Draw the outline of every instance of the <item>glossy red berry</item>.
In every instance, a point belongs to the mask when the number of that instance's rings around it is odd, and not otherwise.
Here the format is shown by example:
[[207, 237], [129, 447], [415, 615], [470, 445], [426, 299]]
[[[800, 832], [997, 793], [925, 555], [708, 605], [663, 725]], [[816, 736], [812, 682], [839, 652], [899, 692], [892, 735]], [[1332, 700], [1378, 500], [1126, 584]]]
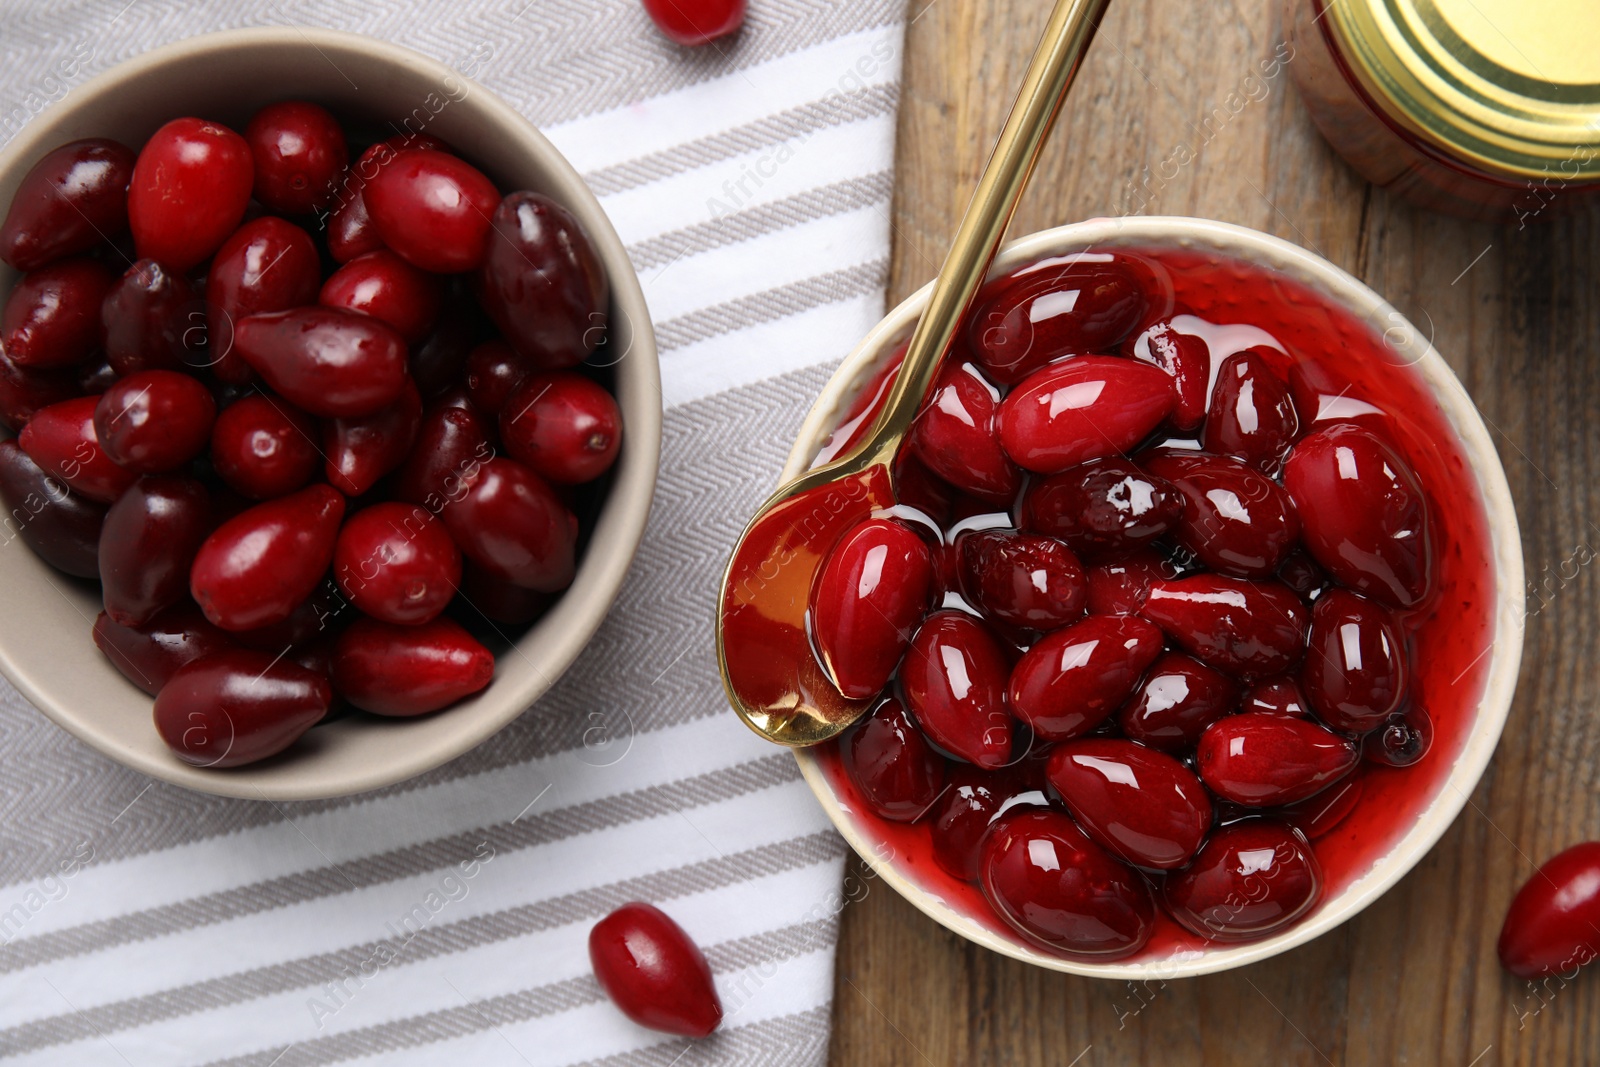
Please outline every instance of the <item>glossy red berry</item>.
[[962, 491], [1004, 507], [1010, 507], [1021, 485], [1021, 472], [1001, 448], [998, 432], [999, 393], [970, 362], [946, 367], [911, 429], [907, 445], [928, 469]]
[[570, 372], [537, 373], [521, 380], [508, 397], [499, 417], [500, 436], [508, 453], [553, 483], [572, 485], [593, 481], [611, 468], [621, 448], [623, 427], [620, 409], [611, 394], [590, 380]]
[[1309, 612], [1297, 596], [1277, 582], [1253, 582], [1211, 574], [1202, 574], [1180, 579], [1162, 579], [1152, 582], [1141, 613], [1173, 638], [1175, 642], [1203, 662], [1238, 677], [1252, 680], [1282, 673], [1298, 662], [1304, 652]]
[[501, 456], [479, 463], [474, 463], [462, 479], [462, 491], [441, 513], [450, 532], [465, 556], [517, 586], [548, 593], [558, 592], [571, 584], [575, 571], [577, 519], [544, 481], [523, 465]]
[[247, 316], [295, 308], [315, 302], [321, 275], [320, 261], [310, 234], [299, 227], [269, 215], [244, 224], [222, 244], [209, 269], [206, 286], [207, 328], [212, 371], [222, 380], [238, 384], [250, 381], [251, 368], [237, 349], [239, 323]]
[[143, 626], [129, 627], [116, 623], [104, 611], [96, 618], [92, 633], [94, 643], [110, 663], [131, 682], [154, 697], [180, 667], [212, 653], [235, 647], [233, 638], [210, 623], [196, 605], [186, 600], [160, 613]]
[[644, 8], [663, 35], [676, 44], [688, 47], [700, 46], [734, 33], [741, 27], [746, 13], [746, 0], [643, 0]]
[[1074, 550], [1087, 555], [1125, 554], [1146, 545], [1163, 535], [1179, 520], [1183, 505], [1181, 496], [1164, 480], [1153, 476], [1121, 456], [1107, 456], [1031, 482], [1023, 500], [1022, 519], [1025, 528], [1065, 540]]
[[512, 392], [520, 382], [534, 372], [533, 361], [517, 352], [505, 341], [497, 339], [482, 343], [471, 350], [466, 359], [464, 384], [473, 404], [485, 414], [498, 417], [503, 410]]
[[168, 271], [152, 259], [137, 262], [109, 288], [100, 309], [105, 357], [117, 374], [127, 375], [150, 369], [176, 370], [188, 364], [199, 365], [205, 361], [208, 329], [204, 303], [186, 278]]
[[1403, 705], [1409, 685], [1409, 660], [1403, 633], [1394, 617], [1383, 606], [1343, 589], [1331, 589], [1322, 595], [1313, 606], [1308, 649], [1301, 675], [1310, 704], [1320, 720], [1338, 731], [1363, 734], [1378, 727]]
[[1287, 928], [1306, 914], [1320, 899], [1323, 881], [1321, 868], [1307, 840], [1297, 829], [1277, 821], [1253, 819], [1218, 828], [1189, 868], [1168, 877], [1163, 886], [1163, 899], [1169, 913], [1183, 926], [1206, 941], [1237, 942], [1262, 938]]
[[13, 431], [19, 431], [34, 414], [43, 408], [80, 395], [84, 392], [71, 370], [42, 370], [19, 367], [0, 351], [0, 424]]
[[967, 339], [978, 360], [991, 379], [1002, 384], [1014, 384], [1051, 361], [1064, 356], [1112, 350], [1134, 328], [1150, 305], [1138, 276], [1126, 261], [1096, 254], [1076, 254], [1037, 262], [987, 284], [978, 296], [968, 321]]
[[1228, 356], [1219, 369], [1206, 420], [1202, 443], [1207, 452], [1234, 457], [1257, 470], [1276, 476], [1300, 432], [1300, 422], [1287, 386], [1272, 372], [1265, 359], [1252, 350]]
[[409, 345], [417, 345], [427, 337], [440, 313], [443, 302], [443, 291], [438, 278], [415, 267], [387, 249], [380, 249], [352, 259], [323, 281], [317, 300], [324, 306], [343, 308], [370, 315], [392, 326]]
[[1126, 863], [1145, 868], [1168, 870], [1183, 866], [1194, 856], [1212, 825], [1212, 806], [1206, 791], [1194, 774], [1173, 757], [1124, 739], [1091, 738], [1061, 743], [1051, 751], [1046, 775], [1070, 813], [1091, 840]]
[[1007, 812], [1020, 807], [1048, 808], [1050, 803], [1039, 782], [1031, 781], [1022, 768], [1015, 764], [991, 773], [965, 764], [952, 764], [948, 770], [948, 784], [934, 807], [929, 829], [934, 859], [943, 870], [961, 881], [976, 882], [980, 878], [982, 841], [990, 825]]
[[961, 589], [971, 604], [1002, 625], [1018, 629], [1055, 630], [1082, 617], [1087, 599], [1087, 582], [1082, 565], [1066, 546], [1051, 538], [1008, 531], [973, 531], [957, 537]]
[[819, 572], [811, 605], [811, 633], [825, 670], [843, 695], [856, 700], [872, 698], [887, 685], [931, 603], [934, 579], [931, 555], [924, 539], [906, 524], [890, 519], [871, 519], [847, 531], [830, 551]]
[[457, 273], [475, 269], [485, 261], [492, 217], [501, 199], [492, 182], [475, 167], [450, 153], [424, 149], [407, 149], [379, 169], [362, 193], [375, 230], [388, 248], [416, 267], [436, 273]]
[[94, 422], [99, 397], [79, 397], [52, 405], [37, 412], [22, 430], [16, 441], [33, 461], [50, 476], [58, 478], [74, 491], [92, 500], [107, 504], [114, 502], [139, 475], [111, 461], [99, 444]]
[[929, 615], [914, 635], [899, 675], [909, 709], [930, 740], [957, 757], [987, 770], [1001, 767], [1011, 759], [1014, 721], [1007, 707], [1005, 688], [1010, 664], [1005, 650], [981, 622], [962, 612], [946, 610]]
[[1120, 710], [1118, 720], [1123, 733], [1130, 739], [1166, 752], [1181, 752], [1193, 747], [1209, 724], [1238, 709], [1239, 690], [1236, 684], [1224, 675], [1187, 655], [1170, 651], [1162, 654], [1152, 665], [1134, 695]]
[[1171, 416], [1172, 426], [1181, 431], [1191, 431], [1205, 420], [1211, 387], [1210, 378], [1211, 359], [1208, 344], [1199, 336], [1182, 332], [1169, 320], [1159, 320], [1141, 331], [1125, 346], [1128, 355], [1159, 367], [1172, 377], [1177, 397]]
[[401, 625], [420, 625], [438, 616], [454, 596], [461, 579], [461, 554], [440, 521], [420, 506], [397, 503], [380, 503], [359, 511], [346, 522], [338, 534], [333, 557], [333, 573], [339, 588], [360, 611], [381, 621]]
[[330, 211], [327, 216], [327, 241], [329, 253], [336, 262], [344, 263], [385, 247], [373, 224], [362, 192], [381, 169], [407, 150], [450, 150], [443, 142], [426, 134], [410, 133], [397, 135], [369, 146], [338, 180]]
[[624, 1015], [639, 1025], [688, 1038], [705, 1038], [718, 1028], [724, 1014], [710, 968], [703, 954], [681, 927], [657, 907], [635, 901], [618, 908], [595, 925], [589, 933], [588, 948], [592, 969], [603, 990]]
[[155, 727], [167, 745], [182, 762], [201, 767], [229, 768], [255, 762], [285, 750], [326, 714], [334, 696], [326, 678], [285, 658], [254, 650], [236, 649], [216, 652], [179, 668], [157, 696], [154, 707]]
[[172, 475], [151, 475], [133, 484], [107, 512], [99, 545], [99, 569], [106, 612], [114, 622], [133, 628], [146, 625], [162, 611], [187, 598], [192, 562], [213, 525], [209, 494], [198, 480]]
[[422, 414], [422, 401], [416, 387], [407, 379], [399, 397], [388, 406], [370, 414], [327, 419], [323, 425], [324, 474], [328, 482], [341, 492], [352, 497], [364, 495], [384, 476], [399, 466], [409, 455], [419, 430]]
[[597, 252], [577, 218], [556, 202], [535, 192], [513, 192], [493, 208], [493, 231], [476, 285], [481, 303], [508, 342], [539, 369], [567, 369], [584, 360], [608, 335], [609, 282]]
[[163, 473], [179, 469], [204, 451], [210, 441], [217, 406], [208, 388], [192, 377], [172, 371], [148, 370], [122, 378], [101, 395], [94, 412], [94, 426], [100, 447], [112, 461], [127, 469], [146, 474]]
[[421, 505], [434, 514], [442, 513], [446, 506], [462, 497], [474, 480], [478, 468], [494, 456], [488, 420], [472, 405], [459, 406], [440, 400], [427, 409], [410, 454], [400, 468], [394, 482], [394, 494], [397, 499]]
[[1170, 377], [1157, 368], [1132, 360], [1102, 356], [1078, 356], [1043, 368], [1022, 382], [1000, 405], [1000, 443], [1015, 462], [1033, 472], [1051, 474], [1106, 455], [1129, 451], [1151, 433], [1170, 413], [1176, 398]]
[[307, 484], [324, 463], [317, 444], [318, 431], [315, 421], [281, 398], [260, 394], [247, 395], [225, 408], [216, 419], [211, 436], [211, 458], [214, 469], [229, 486], [246, 497], [261, 500], [288, 495]]
[[891, 697], [844, 733], [840, 748], [843, 766], [868, 808], [880, 817], [899, 822], [914, 822], [928, 814], [945, 785], [945, 759], [932, 748], [898, 699]]
[[1196, 754], [1196, 769], [1203, 782], [1215, 795], [1246, 807], [1266, 807], [1296, 803], [1317, 793], [1352, 770], [1360, 754], [1355, 743], [1309, 721], [1268, 714], [1252, 713], [1229, 716], [1215, 723], [1203, 733]]
[[73, 257], [25, 274], [14, 286], [6, 300], [0, 322], [0, 347], [16, 366], [40, 369], [53, 369], [81, 365], [98, 348], [101, 339], [100, 320], [101, 305], [116, 278], [99, 260]]
[[335, 538], [345, 510], [344, 498], [329, 486], [317, 484], [285, 497], [256, 505], [222, 524], [204, 542], [195, 560], [191, 576], [191, 594], [214, 624], [228, 631], [251, 630], [285, 620], [313, 593], [332, 560]]
[[125, 233], [128, 221], [128, 189], [137, 156], [128, 147], [110, 139], [96, 138], [70, 142], [47, 153], [22, 177], [0, 228], [0, 258], [19, 271], [31, 271], [60, 259], [88, 251]]
[[255, 198], [271, 211], [292, 215], [309, 214], [332, 203], [337, 181], [348, 163], [348, 149], [341, 124], [327, 109], [305, 101], [284, 101], [267, 105], [256, 112], [243, 131], [254, 165], [253, 189]]
[[73, 492], [31, 459], [14, 440], [0, 440], [0, 503], [4, 503], [8, 524], [39, 557], [57, 570], [79, 577], [98, 578], [98, 545], [107, 506]]
[[238, 353], [278, 393], [308, 413], [334, 417], [369, 415], [395, 402], [404, 391], [408, 377], [406, 347], [400, 336], [380, 320], [348, 310], [319, 307], [300, 307], [293, 310], [251, 316], [238, 322], [234, 336]]
[[338, 636], [333, 653], [333, 681], [339, 693], [358, 708], [383, 716], [410, 717], [440, 710], [485, 688], [492, 680], [495, 667], [493, 654], [458, 624], [445, 616], [419, 625], [400, 626], [370, 618], [358, 618]]
[[997, 821], [986, 836], [981, 858], [981, 882], [984, 895], [996, 913], [1028, 941], [1055, 953], [1106, 960], [1122, 958], [1143, 949], [1155, 925], [1156, 907], [1152, 891], [1146, 879], [1091, 841], [1065, 813], [1046, 810], [1018, 810]]
[[1153, 550], [1137, 550], [1122, 558], [1113, 559], [1090, 566], [1087, 572], [1088, 596], [1088, 610], [1091, 615], [1114, 615], [1137, 614], [1143, 607], [1153, 582], [1175, 576], [1175, 571], [1169, 563]]
[[1534, 980], [1550, 975], [1569, 975], [1600, 956], [1600, 842], [1584, 842], [1557, 854], [1541, 865], [1512, 899], [1496, 946], [1502, 966], [1518, 977]]
[[1200, 563], [1217, 572], [1243, 578], [1271, 578], [1297, 544], [1301, 525], [1293, 503], [1281, 487], [1236, 458], [1205, 453], [1158, 449], [1139, 457], [1146, 470], [1171, 484], [1182, 497], [1181, 515], [1174, 538], [1193, 553]]
[[173, 272], [184, 274], [213, 254], [242, 220], [254, 181], [254, 169], [250, 149], [243, 138], [223, 125], [196, 118], [179, 118], [157, 129], [141, 150], [131, 176], [128, 194], [128, 216], [139, 258], [154, 259]]
[[1408, 608], [1418, 605], [1431, 593], [1433, 548], [1429, 505], [1412, 469], [1387, 442], [1357, 425], [1336, 424], [1307, 437], [1297, 444], [1284, 466], [1283, 483], [1303, 519], [1305, 545], [1317, 562], [1340, 583], [1391, 607]]
[[1118, 710], [1162, 650], [1162, 636], [1154, 626], [1137, 616], [1093, 616], [1045, 636], [1022, 656], [1010, 675], [1007, 692], [1011, 708], [1041, 739], [1066, 740], [1088, 733]]
[[1249, 689], [1239, 707], [1241, 712], [1260, 712], [1295, 718], [1310, 718], [1311, 708], [1298, 681], [1292, 676], [1280, 676], [1263, 680]]

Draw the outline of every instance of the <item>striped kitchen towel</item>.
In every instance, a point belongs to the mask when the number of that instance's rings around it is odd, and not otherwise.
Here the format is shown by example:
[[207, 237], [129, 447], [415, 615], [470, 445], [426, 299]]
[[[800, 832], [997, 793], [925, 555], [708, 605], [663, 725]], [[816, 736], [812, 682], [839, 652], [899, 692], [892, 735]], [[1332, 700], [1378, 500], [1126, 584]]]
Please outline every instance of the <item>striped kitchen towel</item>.
[[[0, 9], [0, 139], [6, 139], [88, 76], [153, 46], [207, 30], [256, 25], [331, 26], [396, 41], [445, 61], [520, 107], [586, 175], [631, 251], [658, 326], [666, 413], [663, 465], [651, 524], [620, 599], [594, 643], [546, 698], [481, 748], [420, 779], [360, 797], [292, 805], [220, 799], [149, 781], [78, 744], [0, 683], [0, 1059], [42, 1065], [307, 1067], [311, 1065], [821, 1064], [826, 1060], [844, 849], [784, 753], [754, 738], [726, 708], [715, 668], [711, 624], [718, 572], [743, 521], [773, 485], [794, 432], [833, 366], [882, 313], [904, 0], [756, 0], [739, 36], [690, 53], [661, 40], [632, 0], [15, 0]], [[694, 1045], [634, 1027], [604, 999], [590, 973], [585, 944], [592, 922], [630, 898], [660, 904], [707, 950], [728, 1013], [722, 1032]]]

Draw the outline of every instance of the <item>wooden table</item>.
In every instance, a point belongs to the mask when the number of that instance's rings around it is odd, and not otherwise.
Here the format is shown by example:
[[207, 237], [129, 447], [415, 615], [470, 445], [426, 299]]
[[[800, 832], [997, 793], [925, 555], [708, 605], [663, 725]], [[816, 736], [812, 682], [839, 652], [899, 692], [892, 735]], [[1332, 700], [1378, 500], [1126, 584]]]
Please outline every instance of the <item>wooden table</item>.
[[[1367, 186], [1319, 140], [1286, 70], [1270, 83], [1251, 76], [1285, 41], [1278, 0], [1117, 0], [1100, 32], [1014, 226], [1017, 233], [1140, 207], [1133, 195], [1149, 167], [1153, 195], [1141, 212], [1205, 216], [1255, 227], [1310, 247], [1367, 282], [1428, 331], [1481, 408], [1502, 455], [1521, 521], [1532, 598], [1521, 684], [1497, 757], [1457, 823], [1410, 876], [1355, 920], [1290, 954], [1228, 974], [1146, 987], [1056, 975], [999, 957], [949, 934], [880, 883], [842, 914], [832, 1060], [838, 1067], [1021, 1064], [1407, 1064], [1488, 1067], [1600, 1062], [1600, 973], [1535, 992], [1497, 967], [1494, 944], [1508, 900], [1536, 863], [1575, 841], [1600, 837], [1600, 727], [1593, 696], [1600, 654], [1600, 579], [1588, 562], [1600, 549], [1592, 476], [1600, 462], [1599, 214], [1516, 230], [1431, 215]], [[931, 277], [1002, 121], [1050, 5], [1043, 0], [910, 0], [891, 295], [895, 302]], [[1176, 168], [1161, 163], [1193, 153], [1192, 163]]]

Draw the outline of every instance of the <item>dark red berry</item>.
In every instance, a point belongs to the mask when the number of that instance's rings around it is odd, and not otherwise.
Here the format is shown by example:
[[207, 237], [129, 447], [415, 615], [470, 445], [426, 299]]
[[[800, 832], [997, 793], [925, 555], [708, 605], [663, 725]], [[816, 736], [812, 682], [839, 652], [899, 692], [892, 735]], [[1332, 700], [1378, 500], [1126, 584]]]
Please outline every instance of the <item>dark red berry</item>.
[[1202, 441], [1207, 452], [1231, 456], [1260, 471], [1274, 476], [1280, 471], [1283, 461], [1299, 436], [1300, 422], [1287, 386], [1272, 372], [1265, 359], [1253, 350], [1230, 355], [1221, 365], [1212, 395]]
[[94, 415], [95, 434], [104, 453], [116, 464], [139, 473], [154, 474], [177, 470], [204, 451], [211, 438], [216, 409], [215, 400], [203, 384], [188, 375], [166, 370], [148, 370], [124, 377], [109, 388], [98, 400]]
[[72, 141], [46, 154], [22, 177], [0, 228], [0, 259], [21, 271], [32, 271], [57, 260], [91, 250], [124, 234], [128, 223], [128, 189], [137, 156], [129, 148], [108, 138]]
[[1182, 515], [1183, 501], [1173, 487], [1159, 477], [1153, 477], [1122, 456], [1107, 456], [1031, 482], [1023, 500], [1022, 519], [1025, 528], [1063, 539], [1079, 553], [1094, 555], [1126, 554], [1149, 543], [1167, 532]]
[[595, 383], [572, 372], [535, 373], [521, 380], [508, 396], [499, 418], [500, 435], [508, 453], [553, 483], [571, 485], [593, 481], [610, 469], [621, 449], [623, 424], [620, 411], [612, 395]]
[[287, 495], [308, 484], [323, 464], [317, 441], [318, 430], [314, 420], [281, 398], [254, 393], [227, 406], [216, 419], [211, 436], [211, 458], [214, 469], [226, 483], [244, 496], [260, 500]]
[[931, 603], [933, 588], [932, 560], [925, 540], [908, 526], [891, 519], [871, 519], [846, 532], [828, 555], [820, 569], [811, 602], [811, 632], [824, 668], [844, 696], [854, 699], [872, 698], [887, 685]]
[[345, 523], [338, 536], [333, 555], [333, 572], [339, 588], [360, 611], [381, 621], [401, 625], [420, 625], [438, 617], [454, 596], [461, 579], [461, 554], [440, 521], [420, 506], [397, 503], [380, 503], [357, 512]]
[[946, 367], [909, 433], [908, 446], [929, 470], [963, 491], [999, 505], [1009, 507], [1021, 486], [1021, 472], [1001, 448], [998, 432], [999, 393], [969, 362]]
[[915, 822], [927, 814], [945, 787], [945, 760], [930, 745], [898, 699], [891, 697], [843, 734], [840, 750], [844, 768], [870, 810], [884, 819], [901, 822]]
[[386, 246], [412, 265], [436, 273], [455, 273], [473, 270], [483, 263], [489, 241], [491, 218], [501, 199], [492, 182], [472, 165], [449, 153], [425, 149], [407, 149], [381, 167], [362, 193], [376, 232]]
[[589, 934], [588, 947], [591, 966], [603, 990], [627, 1017], [641, 1026], [689, 1038], [705, 1038], [721, 1023], [723, 1011], [706, 958], [681, 927], [661, 910], [649, 904], [636, 902], [623, 905], [596, 924]]
[[1304, 542], [1312, 557], [1339, 582], [1390, 607], [1411, 608], [1422, 602], [1431, 591], [1433, 550], [1429, 506], [1413, 471], [1390, 445], [1360, 426], [1336, 424], [1302, 439], [1284, 466], [1283, 483], [1302, 517]]
[[1010, 675], [1006, 694], [1012, 709], [1041, 739], [1066, 740], [1088, 733], [1118, 710], [1162, 650], [1161, 634], [1153, 625], [1135, 616], [1092, 616], [1044, 637], [1024, 654]]
[[929, 615], [914, 636], [899, 675], [909, 709], [928, 737], [943, 749], [968, 762], [992, 771], [1011, 760], [1014, 722], [1008, 710], [1005, 689], [1010, 664], [1006, 652], [981, 622], [962, 612], [946, 610]]
[[1030, 942], [1058, 954], [1108, 960], [1129, 956], [1145, 946], [1155, 925], [1156, 906], [1150, 886], [1143, 876], [1120, 862], [1086, 837], [1066, 814], [1055, 811], [1024, 809], [1007, 814], [992, 827], [985, 839], [981, 863], [981, 882], [985, 897], [998, 915]]
[[493, 231], [477, 282], [481, 304], [509, 343], [539, 369], [564, 369], [582, 362], [607, 337], [610, 285], [598, 254], [577, 218], [550, 198], [530, 191], [509, 194], [493, 211]]
[[333, 658], [333, 680], [337, 691], [358, 708], [384, 716], [409, 717], [437, 711], [485, 688], [492, 679], [495, 667], [493, 654], [458, 624], [445, 616], [423, 624], [402, 626], [361, 617], [342, 632], [336, 641]]
[[163, 740], [180, 760], [198, 767], [228, 768], [255, 762], [283, 751], [325, 716], [332, 701], [332, 691], [326, 678], [287, 659], [254, 650], [236, 649], [216, 652], [179, 668], [159, 693], [154, 704], [154, 723]]
[[332, 203], [337, 181], [348, 163], [348, 150], [341, 124], [327, 109], [305, 101], [285, 101], [267, 105], [255, 113], [245, 128], [244, 137], [249, 146], [254, 168], [253, 190], [255, 198], [271, 211], [292, 215], [312, 213]]
[[1020, 629], [1054, 630], [1082, 617], [1087, 598], [1087, 583], [1082, 565], [1066, 546], [1050, 538], [1011, 531], [989, 530], [960, 534], [955, 545], [959, 558], [961, 589], [971, 604], [1002, 625]]
[[1313, 795], [1353, 770], [1360, 753], [1355, 743], [1309, 721], [1269, 714], [1251, 713], [1225, 717], [1208, 728], [1202, 736], [1196, 754], [1196, 768], [1204, 784], [1219, 797], [1247, 807], [1268, 807], [1294, 803]]
[[143, 146], [133, 170], [128, 192], [128, 217], [139, 259], [153, 259], [172, 272], [184, 274], [213, 254], [243, 218], [255, 177], [250, 148], [241, 136], [224, 126], [196, 118], [179, 118], [159, 128]]
[[1091, 839], [1124, 862], [1146, 868], [1169, 870], [1185, 865], [1195, 854], [1212, 825], [1212, 804], [1197, 777], [1173, 757], [1124, 739], [1090, 738], [1062, 743], [1051, 751], [1047, 773], [1050, 782], [1077, 823]]
[[1163, 899], [1169, 913], [1191, 932], [1208, 941], [1229, 942], [1255, 940], [1283, 930], [1306, 914], [1321, 899], [1322, 873], [1314, 852], [1300, 831], [1277, 821], [1252, 819], [1222, 827], [1213, 834], [1189, 868], [1168, 877], [1163, 886]]

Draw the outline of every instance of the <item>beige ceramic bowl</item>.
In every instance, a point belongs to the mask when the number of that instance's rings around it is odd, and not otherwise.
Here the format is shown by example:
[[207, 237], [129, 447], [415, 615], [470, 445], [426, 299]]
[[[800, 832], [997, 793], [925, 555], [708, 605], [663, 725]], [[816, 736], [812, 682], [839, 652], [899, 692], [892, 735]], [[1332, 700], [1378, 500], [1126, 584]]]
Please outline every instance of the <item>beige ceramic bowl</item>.
[[[1492, 552], [1495, 641], [1487, 653], [1486, 683], [1453, 764], [1415, 816], [1415, 822], [1371, 867], [1331, 894], [1305, 920], [1277, 936], [1245, 944], [1217, 944], [1155, 958], [1109, 963], [1068, 960], [1039, 951], [974, 919], [941, 889], [940, 878], [901, 862], [898, 853], [884, 847], [876, 818], [855, 808], [834, 787], [816, 755], [803, 749], [796, 754], [804, 776], [836, 827], [879, 876], [930, 917], [961, 936], [1008, 956], [1052, 970], [1113, 979], [1168, 979], [1216, 972], [1263, 960], [1311, 940], [1355, 915], [1401, 879], [1441, 837], [1465, 804], [1491, 758], [1509, 710], [1521, 658], [1524, 599], [1523, 561], [1516, 517], [1501, 463], [1477, 410], [1454, 374], [1426, 339], [1376, 293], [1324, 259], [1276, 238], [1237, 226], [1180, 216], [1094, 220], [1033, 234], [1009, 244], [996, 261], [996, 274], [1039, 259], [1100, 247], [1174, 247], [1216, 253], [1269, 267], [1302, 283], [1348, 309], [1391, 343], [1400, 363], [1413, 367], [1455, 431], [1485, 508]], [[851, 404], [911, 330], [929, 298], [930, 285], [889, 313], [844, 362], [805, 421], [783, 475], [787, 478], [807, 468]]]
[[[198, 790], [239, 797], [296, 800], [348, 795], [408, 779], [466, 752], [512, 721], [553, 684], [593, 635], [616, 595], [645, 527], [658, 465], [661, 417], [659, 369], [650, 319], [636, 275], [612, 226], [579, 175], [544, 137], [511, 107], [469, 79], [413, 51], [348, 33], [296, 28], [269, 28], [205, 35], [147, 53], [96, 78], [35, 119], [0, 155], [0, 205], [8, 205], [24, 173], [47, 151], [72, 139], [108, 135], [136, 148], [158, 127], [172, 118], [196, 113], [240, 128], [259, 106], [285, 98], [304, 98], [325, 104], [346, 119], [413, 125], [445, 140], [485, 171], [502, 190], [529, 189], [548, 194], [576, 214], [593, 240], [609, 273], [617, 397], [625, 420], [625, 445], [574, 583], [552, 610], [499, 658], [494, 682], [474, 698], [436, 716], [390, 721], [355, 715], [313, 730], [287, 754], [257, 765], [227, 770], [195, 769], [175, 759], [155, 734], [149, 697], [129, 684], [93, 648], [89, 629], [100, 607], [96, 590], [50, 570], [15, 539], [0, 552], [0, 669], [45, 715], [110, 758], [152, 776]], [[0, 265], [0, 293], [9, 291], [16, 273]]]

